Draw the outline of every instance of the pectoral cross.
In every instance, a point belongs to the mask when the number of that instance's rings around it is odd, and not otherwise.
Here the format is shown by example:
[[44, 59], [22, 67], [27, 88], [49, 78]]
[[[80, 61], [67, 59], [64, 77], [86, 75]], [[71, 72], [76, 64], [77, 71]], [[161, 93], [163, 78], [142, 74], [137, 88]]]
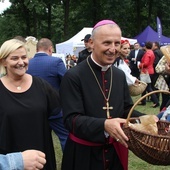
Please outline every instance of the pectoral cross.
[[109, 102], [107, 100], [106, 104], [106, 108], [104, 105], [103, 109], [106, 110], [107, 114], [107, 118], [110, 118], [110, 111], [108, 111], [113, 109], [113, 107], [111, 106], [109, 106]]

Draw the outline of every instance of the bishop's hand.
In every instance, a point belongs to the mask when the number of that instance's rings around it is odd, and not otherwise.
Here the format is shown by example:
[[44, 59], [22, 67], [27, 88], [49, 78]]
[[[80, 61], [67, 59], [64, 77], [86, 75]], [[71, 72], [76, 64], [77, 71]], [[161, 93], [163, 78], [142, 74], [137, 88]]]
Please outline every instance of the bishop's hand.
[[121, 123], [122, 124], [126, 123], [126, 120], [121, 118], [114, 118], [112, 119], [106, 119], [104, 125], [105, 130], [110, 136], [111, 137], [115, 139], [116, 141], [121, 143], [126, 147], [128, 147], [127, 143], [128, 139], [128, 138], [123, 131], [121, 127]]

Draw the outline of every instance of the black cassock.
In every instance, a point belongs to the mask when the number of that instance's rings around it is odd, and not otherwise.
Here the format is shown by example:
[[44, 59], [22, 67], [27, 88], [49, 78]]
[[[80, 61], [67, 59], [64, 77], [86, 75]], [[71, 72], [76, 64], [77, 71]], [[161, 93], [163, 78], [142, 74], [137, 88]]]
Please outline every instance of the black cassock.
[[[64, 122], [67, 128], [72, 135], [80, 141], [76, 142], [69, 138], [66, 144], [63, 156], [62, 170], [102, 170], [106, 169], [111, 170], [123, 170], [121, 162], [112, 144], [108, 144], [108, 140], [104, 132], [104, 122], [107, 117], [106, 111], [102, 108], [106, 106], [106, 102], [101, 91], [93, 74], [86, 60], [88, 60], [107, 98], [109, 91], [110, 87], [111, 73], [112, 68], [112, 87], [109, 100], [109, 106], [114, 108], [110, 110], [110, 116], [113, 118], [121, 117], [119, 118], [126, 118], [129, 111], [133, 104], [133, 103], [128, 91], [128, 87], [124, 73], [120, 70], [112, 66], [111, 68], [104, 72], [101, 71], [101, 67], [95, 64], [89, 56], [89, 58], [67, 72], [63, 78], [60, 89], [60, 94], [61, 98], [64, 117]], [[85, 141], [97, 144], [102, 144], [102, 146], [88, 146], [82, 143]], [[135, 112], [133, 116], [138, 116], [139, 112]]]

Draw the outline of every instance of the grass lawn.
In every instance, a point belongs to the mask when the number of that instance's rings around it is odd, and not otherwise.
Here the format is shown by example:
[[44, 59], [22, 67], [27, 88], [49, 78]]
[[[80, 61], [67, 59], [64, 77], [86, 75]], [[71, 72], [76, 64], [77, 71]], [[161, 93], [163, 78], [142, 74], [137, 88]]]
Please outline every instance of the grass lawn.
[[[170, 166], [155, 166], [147, 163], [142, 160], [136, 156], [130, 151], [129, 154], [129, 170], [170, 170]], [[53, 138], [55, 150], [57, 163], [57, 169], [60, 170], [61, 170], [61, 164], [62, 154], [60, 145], [58, 139], [54, 133], [53, 134]], [[136, 108], [135, 109], [144, 113], [149, 114], [157, 114], [159, 112], [159, 108], [152, 108], [152, 102], [147, 102], [146, 106], [136, 106]], [[133, 97], [133, 101], [135, 102], [140, 96], [136, 97]]]

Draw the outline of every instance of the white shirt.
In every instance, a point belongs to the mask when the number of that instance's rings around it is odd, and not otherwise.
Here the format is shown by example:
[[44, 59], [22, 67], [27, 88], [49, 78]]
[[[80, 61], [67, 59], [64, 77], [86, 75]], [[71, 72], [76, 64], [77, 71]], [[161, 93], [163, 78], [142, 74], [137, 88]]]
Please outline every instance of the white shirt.
[[118, 68], [124, 72], [126, 77], [126, 80], [128, 85], [132, 85], [136, 83], [135, 82], [137, 78], [131, 75], [131, 70], [124, 60], [120, 60], [119, 64], [118, 66], [116, 62], [114, 65], [114, 66]]
[[135, 58], [133, 59], [135, 59], [134, 63], [136, 64], [137, 54], [138, 56], [139, 49], [137, 50], [135, 50]]
[[136, 60], [139, 50], [139, 49], [137, 50], [135, 50], [135, 58]]

